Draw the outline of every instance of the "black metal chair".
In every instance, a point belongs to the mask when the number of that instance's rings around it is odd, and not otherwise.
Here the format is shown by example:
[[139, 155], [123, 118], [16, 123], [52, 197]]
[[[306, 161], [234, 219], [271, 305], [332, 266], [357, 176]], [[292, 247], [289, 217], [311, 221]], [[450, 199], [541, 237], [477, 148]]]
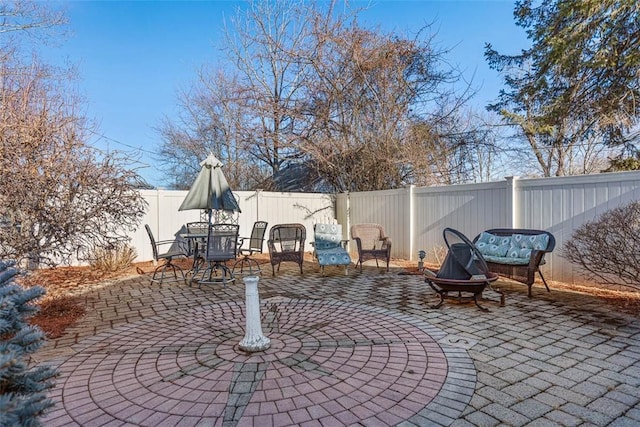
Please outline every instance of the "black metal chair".
[[298, 264], [300, 269], [300, 273], [303, 273], [304, 250], [306, 235], [306, 228], [301, 224], [294, 223], [292, 224], [280, 224], [273, 226], [270, 230], [269, 237], [267, 244], [269, 249], [270, 261], [272, 265], [272, 273], [275, 277], [275, 265], [278, 265], [278, 272], [280, 267], [281, 262], [288, 261], [294, 262]]
[[[193, 265], [191, 271], [195, 270], [197, 264], [204, 262], [204, 260], [206, 249], [206, 244], [209, 222], [204, 222], [200, 221], [198, 222], [190, 222], [186, 223], [187, 234], [191, 236], [186, 239], [187, 249], [188, 255], [193, 258]], [[193, 236], [203, 236], [201, 237], [191, 237]]]
[[[202, 235], [206, 235], [208, 231], [209, 222], [187, 222], [186, 225], [187, 233], [191, 234]], [[206, 241], [206, 237], [199, 239], [188, 239], [188, 247], [189, 255], [197, 257], [198, 253], [196, 252], [200, 251], [204, 252]]]
[[[238, 255], [242, 256], [235, 263], [233, 268], [234, 272], [239, 265], [240, 270], [240, 274], [244, 274], [244, 269], [248, 268], [250, 274], [261, 274], [260, 264], [256, 260], [251, 258], [254, 253], [258, 253], [262, 254], [265, 236], [268, 223], [265, 221], [256, 221], [253, 226], [250, 238], [240, 236], [238, 246]], [[246, 244], [247, 247], [242, 247]]]
[[[158, 265], [154, 271], [151, 281], [153, 283], [157, 283], [161, 284], [166, 281], [171, 282], [183, 281], [186, 283], [185, 275], [183, 269], [172, 262], [174, 258], [182, 257], [186, 257], [186, 254], [179, 248], [177, 243], [173, 240], [168, 240], [156, 241], [152, 231], [149, 225], [145, 223], [145, 228], [151, 242], [153, 254], [153, 259], [156, 264], [161, 261], [165, 261], [160, 265]], [[161, 252], [159, 248], [166, 245], [172, 245], [166, 252]], [[165, 275], [169, 272], [173, 273], [170, 277]]]
[[232, 270], [225, 263], [236, 258], [238, 240], [239, 228], [238, 224], [212, 224], [208, 226], [208, 231], [205, 254], [205, 262], [197, 265], [191, 281], [199, 284], [209, 284], [222, 283], [224, 286], [235, 281], [235, 277]]

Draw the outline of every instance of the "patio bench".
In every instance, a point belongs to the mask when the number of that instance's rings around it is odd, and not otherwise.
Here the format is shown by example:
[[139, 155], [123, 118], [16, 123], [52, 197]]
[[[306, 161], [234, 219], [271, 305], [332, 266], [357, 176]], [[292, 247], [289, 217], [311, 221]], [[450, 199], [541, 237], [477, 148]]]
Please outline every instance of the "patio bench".
[[491, 229], [484, 231], [474, 238], [473, 242], [483, 256], [491, 272], [523, 283], [528, 286], [528, 296], [532, 297], [532, 289], [535, 279], [535, 273], [538, 272], [548, 292], [551, 292], [539, 267], [545, 263], [544, 255], [553, 251], [555, 247], [555, 238], [551, 233], [543, 230], [527, 229], [499, 228], [501, 229]]

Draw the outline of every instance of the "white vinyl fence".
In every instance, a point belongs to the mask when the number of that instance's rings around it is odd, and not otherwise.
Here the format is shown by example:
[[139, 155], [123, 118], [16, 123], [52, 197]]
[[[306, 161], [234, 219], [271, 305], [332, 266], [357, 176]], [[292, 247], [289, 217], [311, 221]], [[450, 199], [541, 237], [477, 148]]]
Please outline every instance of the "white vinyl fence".
[[[268, 221], [267, 238], [270, 227], [276, 224], [291, 223], [302, 223], [307, 230], [306, 249], [311, 252], [312, 248], [309, 242], [313, 240], [313, 224], [321, 222], [335, 222], [334, 199], [333, 195], [308, 193], [287, 193], [256, 191], [238, 191], [234, 193], [238, 199], [241, 213], [236, 216], [240, 228], [239, 232], [241, 237], [249, 237], [255, 220]], [[179, 234], [185, 232], [184, 226], [188, 222], [206, 220], [206, 213], [197, 210], [183, 211], [178, 210], [188, 191], [160, 190], [142, 190], [141, 194], [149, 204], [149, 208], [140, 228], [132, 235], [132, 246], [136, 249], [138, 256], [137, 261], [147, 261], [153, 258], [150, 242], [143, 224], [149, 224], [156, 240], [179, 240]]]
[[[576, 267], [561, 257], [562, 247], [577, 227], [596, 218], [605, 211], [640, 199], [640, 171], [566, 177], [531, 179], [507, 178], [500, 182], [433, 187], [408, 187], [402, 189], [332, 195], [305, 193], [284, 193], [257, 191], [235, 191], [242, 213], [238, 216], [241, 236], [248, 236], [255, 220], [267, 220], [270, 226], [285, 223], [302, 223], [307, 229], [307, 251], [313, 250], [309, 244], [313, 239], [313, 224], [320, 222], [336, 222], [343, 225], [344, 238], [348, 238], [350, 225], [369, 222], [382, 224], [393, 242], [391, 257], [417, 261], [418, 250], [425, 250], [428, 254], [427, 261], [434, 262], [436, 253], [442, 253], [445, 248], [441, 233], [445, 227], [452, 227], [462, 232], [471, 239], [484, 230], [491, 228], [529, 228], [550, 231], [556, 237], [556, 249], [542, 268], [546, 278], [571, 283], [581, 281]], [[147, 190], [141, 193], [149, 203], [149, 210], [143, 222], [150, 225], [157, 240], [174, 239], [181, 231], [186, 222], [201, 220], [201, 211], [177, 211], [187, 191]], [[136, 248], [139, 262], [152, 259], [150, 244], [143, 226], [132, 237], [132, 245]], [[355, 258], [355, 245], [350, 245], [350, 251]]]
[[418, 250], [425, 250], [428, 254], [427, 261], [436, 262], [435, 254], [447, 248], [442, 237], [443, 228], [450, 227], [459, 230], [472, 239], [483, 230], [494, 228], [526, 228], [550, 231], [556, 239], [556, 248], [542, 268], [546, 278], [569, 283], [580, 282], [582, 278], [577, 273], [578, 267], [561, 258], [562, 247], [570, 238], [574, 230], [584, 223], [595, 219], [604, 212], [640, 199], [640, 172], [629, 172], [533, 179], [508, 178], [499, 182], [418, 188], [412, 187], [397, 190], [341, 194], [337, 198], [337, 217], [340, 222], [352, 224], [370, 222], [382, 224], [392, 239], [392, 257], [417, 261]]

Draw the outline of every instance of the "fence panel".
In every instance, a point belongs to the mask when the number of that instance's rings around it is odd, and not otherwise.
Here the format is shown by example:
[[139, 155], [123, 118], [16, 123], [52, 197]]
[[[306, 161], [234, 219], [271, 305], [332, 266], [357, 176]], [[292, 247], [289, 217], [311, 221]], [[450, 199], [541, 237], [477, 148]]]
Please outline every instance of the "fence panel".
[[625, 205], [640, 198], [640, 172], [624, 172], [593, 175], [522, 180], [518, 180], [516, 194], [516, 202], [519, 207], [519, 224], [525, 228], [543, 229], [551, 232], [556, 240], [556, 248], [544, 267], [545, 276], [558, 281], [573, 283], [582, 282], [578, 267], [563, 259], [561, 254], [563, 246], [571, 237], [573, 231], [588, 221], [592, 221], [608, 210]]
[[141, 222], [141, 227], [132, 234], [132, 239], [131, 244], [136, 250], [138, 255], [137, 260], [142, 261], [151, 260], [153, 256], [150, 242], [143, 224], [149, 224], [156, 240], [166, 240], [177, 239], [183, 225], [187, 222], [199, 220], [199, 211], [177, 211], [188, 191], [152, 190], [143, 190], [140, 192], [149, 205], [148, 209]]
[[[385, 228], [385, 232], [392, 238], [392, 257], [400, 258], [407, 254], [410, 243], [411, 232], [410, 225], [411, 220], [410, 205], [410, 188], [402, 188], [404, 189], [349, 193], [349, 224], [376, 223], [380, 224]], [[350, 245], [350, 252], [355, 253], [357, 250], [355, 245]]]
[[307, 235], [305, 246], [305, 251], [312, 251], [312, 247], [310, 243], [313, 239], [313, 224], [321, 222], [331, 222], [335, 220], [335, 214], [333, 196], [328, 194], [304, 193], [261, 192], [258, 203], [260, 215], [260, 219], [269, 222], [269, 230], [273, 225], [287, 223], [300, 223], [304, 225], [306, 229]]
[[337, 216], [342, 223], [376, 222], [384, 225], [393, 240], [392, 257], [413, 260], [417, 259], [417, 251], [422, 249], [428, 253], [427, 262], [437, 262], [436, 253], [443, 252], [442, 230], [446, 227], [458, 229], [471, 238], [486, 229], [504, 227], [540, 229], [552, 232], [556, 239], [556, 250], [546, 258], [547, 262], [543, 269], [548, 279], [573, 283], [582, 281], [578, 267], [561, 258], [562, 248], [576, 229], [586, 222], [593, 220], [606, 211], [640, 199], [640, 171], [550, 178], [527, 179], [508, 178], [504, 181], [489, 183], [417, 188], [343, 194], [337, 197]]
[[[238, 216], [239, 232], [241, 236], [250, 236], [253, 225], [256, 220], [268, 221], [270, 227], [276, 224], [295, 222], [304, 224], [307, 229], [306, 251], [312, 251], [310, 243], [313, 239], [313, 224], [319, 222], [332, 222], [336, 219], [332, 195], [308, 193], [281, 193], [257, 191], [239, 191], [234, 193], [238, 199], [241, 212]], [[187, 191], [153, 190], [142, 190], [141, 193], [149, 205], [148, 209], [141, 222], [141, 227], [131, 235], [131, 245], [136, 249], [138, 256], [136, 261], [147, 261], [152, 259], [151, 246], [143, 224], [149, 224], [157, 240], [179, 239], [179, 234], [185, 231], [183, 226], [188, 222], [205, 219], [201, 210], [178, 211]]]
[[[342, 225], [343, 239], [348, 240], [350, 239], [350, 228], [351, 224], [349, 214], [349, 194], [347, 193], [336, 194], [335, 205], [335, 210], [336, 222]], [[351, 253], [351, 242], [348, 242], [348, 249]]]
[[459, 185], [440, 187], [430, 187], [415, 189], [414, 193], [415, 201], [415, 235], [414, 251], [405, 255], [406, 259], [417, 259], [417, 250], [423, 250], [427, 252], [426, 262], [434, 262], [441, 261], [446, 249], [442, 234], [444, 228], [449, 227], [460, 231], [471, 239], [484, 230], [491, 228], [504, 226], [508, 221], [509, 210], [506, 203], [505, 182]]

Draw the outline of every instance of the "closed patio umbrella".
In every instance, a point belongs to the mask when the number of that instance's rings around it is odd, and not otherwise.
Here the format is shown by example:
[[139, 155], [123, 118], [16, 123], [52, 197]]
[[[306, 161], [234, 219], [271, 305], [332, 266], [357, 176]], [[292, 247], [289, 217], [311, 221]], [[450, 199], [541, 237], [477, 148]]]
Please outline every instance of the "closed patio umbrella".
[[222, 170], [222, 163], [211, 153], [207, 158], [200, 163], [201, 170], [192, 185], [187, 195], [179, 208], [180, 211], [194, 209], [207, 210], [209, 214], [209, 222], [211, 222], [212, 210], [221, 211], [241, 212], [240, 208], [231, 190]]

